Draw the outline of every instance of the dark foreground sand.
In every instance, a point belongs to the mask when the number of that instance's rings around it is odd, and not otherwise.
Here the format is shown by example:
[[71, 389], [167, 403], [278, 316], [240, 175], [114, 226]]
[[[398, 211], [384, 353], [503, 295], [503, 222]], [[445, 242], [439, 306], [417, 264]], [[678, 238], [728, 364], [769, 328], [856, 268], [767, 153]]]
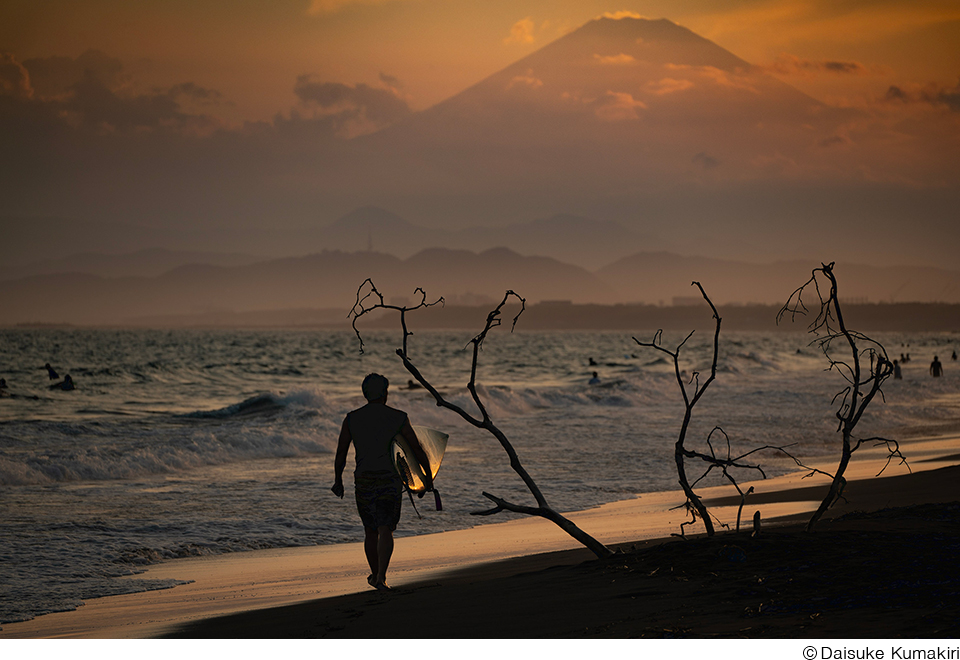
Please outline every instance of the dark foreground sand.
[[[759, 535], [722, 533], [713, 538], [668, 539], [620, 546], [622, 552], [602, 562], [583, 549], [542, 554], [485, 564], [423, 582], [404, 585], [385, 595], [372, 591], [197, 621], [176, 629], [168, 637], [221, 638], [406, 638], [425, 636], [418, 623], [429, 625], [427, 636], [454, 638], [675, 637], [824, 638], [952, 638], [960, 636], [960, 465], [908, 475], [850, 482], [846, 492], [851, 504], [837, 506], [812, 534], [804, 531], [802, 522], [764, 526]], [[813, 494], [799, 487], [769, 495], [783, 500], [808, 498], [826, 489], [819, 485]], [[902, 506], [882, 509], [892, 499]]]

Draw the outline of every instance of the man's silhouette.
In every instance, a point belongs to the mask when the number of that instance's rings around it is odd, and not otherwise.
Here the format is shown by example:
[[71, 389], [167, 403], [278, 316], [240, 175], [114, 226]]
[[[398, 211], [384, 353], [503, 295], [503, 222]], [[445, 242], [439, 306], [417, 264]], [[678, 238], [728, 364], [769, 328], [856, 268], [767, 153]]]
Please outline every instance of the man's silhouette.
[[942, 363], [938, 360], [938, 356], [934, 356], [933, 361], [930, 366], [930, 372], [933, 377], [942, 377]]
[[[405, 412], [386, 406], [389, 382], [383, 375], [373, 373], [362, 381], [361, 389], [368, 404], [347, 414], [341, 429], [335, 460], [335, 482], [331, 489], [336, 496], [343, 498], [344, 490], [342, 476], [350, 443], [355, 446], [356, 462], [354, 476], [357, 507], [365, 530], [364, 550], [371, 572], [367, 582], [378, 590], [387, 591], [386, 574], [394, 546], [393, 535], [400, 518], [403, 486], [391, 455], [392, 440], [398, 433], [402, 434], [420, 462], [427, 466], [428, 461]], [[427, 489], [432, 488], [432, 481], [427, 474]]]

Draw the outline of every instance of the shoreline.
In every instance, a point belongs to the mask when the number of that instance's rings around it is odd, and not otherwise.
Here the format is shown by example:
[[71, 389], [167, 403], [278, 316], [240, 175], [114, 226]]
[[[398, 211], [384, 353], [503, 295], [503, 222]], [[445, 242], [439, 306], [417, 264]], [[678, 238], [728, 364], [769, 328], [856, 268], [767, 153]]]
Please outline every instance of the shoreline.
[[[46, 614], [29, 621], [3, 625], [0, 638], [140, 638], [167, 635], [186, 625], [198, 629], [223, 616], [328, 602], [338, 598], [368, 599], [379, 596], [364, 584], [367, 571], [360, 543], [278, 549], [174, 560], [153, 566], [137, 577], [190, 580], [194, 582], [168, 589], [92, 599], [76, 611]], [[391, 583], [399, 593], [437, 584], [450, 585], [489, 580], [559, 566], [574, 566], [594, 556], [548, 520], [526, 517], [467, 529], [398, 539], [390, 574]], [[951, 436], [906, 441], [912, 474], [904, 466], [890, 465], [882, 478], [873, 478], [883, 461], [880, 451], [864, 447], [848, 468], [848, 499], [827, 512], [830, 519], [855, 510], [869, 510], [960, 500], [960, 466], [955, 466], [960, 436]], [[673, 508], [685, 501], [680, 490], [646, 494], [567, 515], [588, 533], [609, 546], [639, 544], [644, 547], [669, 540], [686, 516]], [[827, 481], [822, 475], [803, 480], [803, 471], [749, 484], [756, 488], [743, 511], [744, 528], [750, 526], [754, 510], [760, 510], [765, 530], [806, 519], [819, 501], [815, 491], [825, 492]], [[731, 498], [729, 485], [698, 490], [714, 514], [732, 524], [740, 498]], [[695, 538], [702, 536], [702, 525], [696, 525], [686, 533]], [[931, 479], [918, 478], [929, 472]]]

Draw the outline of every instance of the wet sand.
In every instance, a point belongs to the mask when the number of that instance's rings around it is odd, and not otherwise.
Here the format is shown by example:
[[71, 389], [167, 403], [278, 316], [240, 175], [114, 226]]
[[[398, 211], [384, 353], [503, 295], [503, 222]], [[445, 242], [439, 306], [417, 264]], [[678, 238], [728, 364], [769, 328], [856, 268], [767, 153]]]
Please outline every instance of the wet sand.
[[[952, 465], [960, 439], [953, 437], [909, 443], [912, 474], [903, 466], [891, 465], [882, 478], [873, 477], [883, 464], [880, 452], [861, 450], [850, 467], [846, 497], [810, 535], [802, 527], [828, 486], [825, 477], [802, 478], [801, 473], [759, 482], [744, 509], [744, 532], [724, 531], [709, 539], [699, 534], [702, 524], [689, 529], [686, 540], [673, 537], [684, 517], [680, 492], [653, 493], [569, 515], [586, 532], [624, 552], [602, 562], [546, 520], [527, 518], [439, 534], [398, 539], [389, 578], [395, 590], [386, 596], [368, 589], [361, 544], [271, 550], [173, 561], [150, 568], [145, 577], [195, 580], [173, 589], [91, 600], [81, 609], [3, 626], [0, 638], [73, 637], [110, 638], [169, 636], [209, 638], [385, 638], [419, 636], [409, 624], [411, 613], [430, 622], [430, 636], [455, 638], [554, 637], [915, 637], [952, 637], [960, 633], [960, 576], [956, 559], [960, 545], [960, 468]], [[732, 525], [740, 501], [726, 487], [700, 490], [714, 514]], [[764, 523], [756, 538], [748, 532], [757, 509]]]

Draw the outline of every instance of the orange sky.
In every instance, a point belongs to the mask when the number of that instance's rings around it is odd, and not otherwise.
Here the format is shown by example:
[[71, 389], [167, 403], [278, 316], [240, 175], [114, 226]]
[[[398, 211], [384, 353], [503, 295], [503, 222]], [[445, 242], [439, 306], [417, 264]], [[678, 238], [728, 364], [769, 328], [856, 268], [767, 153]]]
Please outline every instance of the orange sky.
[[[449, 229], [527, 222], [562, 212], [620, 224], [653, 238], [649, 245], [684, 252], [753, 259], [811, 255], [816, 249], [817, 232], [843, 230], [850, 257], [873, 262], [937, 263], [955, 269], [960, 166], [960, 3], [954, 0], [617, 0], [332, 0], [223, 1], [7, 0], [0, 6], [0, 218], [45, 217], [145, 225], [181, 240], [195, 230], [238, 232], [269, 227], [278, 253], [304, 250], [290, 228], [328, 224], [363, 206], [379, 206], [419, 226]], [[670, 19], [675, 32], [711, 51], [710, 67], [691, 67], [669, 58], [656, 67], [629, 57], [656, 44], [634, 35], [660, 21], [594, 21], [603, 15]], [[609, 49], [597, 53], [586, 35], [601, 29]], [[716, 66], [719, 60], [736, 61], [736, 85]], [[261, 245], [245, 233], [237, 251], [257, 251]], [[515, 69], [527, 55], [544, 70]], [[576, 69], [581, 58], [583, 81], [566, 80]], [[575, 41], [575, 59], [557, 55]], [[686, 57], [665, 47], [663, 58]]]
[[877, 0], [664, 0], [608, 2], [604, 0], [350, 0], [279, 0], [271, 2], [223, 2], [167, 0], [150, 4], [113, 0], [7, 0], [0, 9], [0, 48], [20, 60], [57, 55], [75, 57], [92, 47], [122, 61], [126, 85], [141, 91], [188, 82], [221, 93], [217, 109], [207, 111], [228, 122], [267, 120], [298, 105], [292, 86], [298, 76], [308, 74], [321, 81], [380, 86], [380, 73], [393, 77], [413, 110], [428, 107], [471, 85], [604, 12], [625, 11], [653, 18], [664, 17], [687, 27], [754, 64], [769, 66], [784, 80], [823, 101], [835, 104], [858, 104], [882, 96], [891, 85], [913, 90], [934, 83], [939, 87], [954, 87], [960, 75], [960, 4], [952, 0], [881, 1]]

